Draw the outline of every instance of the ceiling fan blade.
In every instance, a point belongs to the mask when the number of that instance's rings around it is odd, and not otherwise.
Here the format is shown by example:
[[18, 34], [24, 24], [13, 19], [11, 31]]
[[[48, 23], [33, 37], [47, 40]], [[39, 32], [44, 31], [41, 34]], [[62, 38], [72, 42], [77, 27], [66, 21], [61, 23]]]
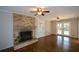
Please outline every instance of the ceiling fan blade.
[[60, 19], [60, 17], [57, 17], [57, 19]]
[[43, 16], [44, 16], [43, 12], [42, 15]]
[[43, 13], [49, 13], [51, 11], [43, 11]]
[[49, 13], [50, 11], [44, 9], [44, 10], [41, 8], [37, 8], [29, 12], [34, 13], [36, 13], [35, 16], [37, 15], [41, 15], [44, 16], [45, 14], [43, 13]]
[[29, 11], [32, 13], [38, 12], [36, 11]]
[[35, 17], [37, 14], [36, 12]]

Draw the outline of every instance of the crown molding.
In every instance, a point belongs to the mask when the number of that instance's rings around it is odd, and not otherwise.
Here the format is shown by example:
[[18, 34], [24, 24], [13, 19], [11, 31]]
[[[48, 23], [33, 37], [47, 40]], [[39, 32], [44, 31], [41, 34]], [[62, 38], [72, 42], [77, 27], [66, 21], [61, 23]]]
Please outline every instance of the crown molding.
[[1, 9], [0, 10], [1, 12], [12, 13], [14, 12], [12, 12], [7, 10]]

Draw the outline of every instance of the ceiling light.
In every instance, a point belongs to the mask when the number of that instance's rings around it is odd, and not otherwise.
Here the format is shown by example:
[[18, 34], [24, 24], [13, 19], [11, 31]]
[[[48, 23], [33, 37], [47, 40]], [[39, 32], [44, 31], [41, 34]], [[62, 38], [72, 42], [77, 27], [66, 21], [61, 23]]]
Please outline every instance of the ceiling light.
[[39, 8], [35, 8], [35, 11], [34, 9], [30, 12], [35, 13], [35, 17], [36, 15], [40, 15], [44, 16], [45, 13], [47, 13], [51, 12], [45, 9]]

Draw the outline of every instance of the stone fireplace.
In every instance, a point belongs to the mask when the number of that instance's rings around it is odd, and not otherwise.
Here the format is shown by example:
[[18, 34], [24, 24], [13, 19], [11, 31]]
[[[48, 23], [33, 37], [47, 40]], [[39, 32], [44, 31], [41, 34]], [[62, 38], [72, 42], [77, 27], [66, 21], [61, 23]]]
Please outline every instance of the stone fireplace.
[[14, 39], [14, 45], [18, 45], [19, 43], [31, 40], [34, 40], [36, 38], [35, 35], [35, 28], [36, 30], [35, 22], [35, 18], [30, 16], [23, 15], [19, 14], [15, 14], [14, 12], [13, 17], [13, 25]]

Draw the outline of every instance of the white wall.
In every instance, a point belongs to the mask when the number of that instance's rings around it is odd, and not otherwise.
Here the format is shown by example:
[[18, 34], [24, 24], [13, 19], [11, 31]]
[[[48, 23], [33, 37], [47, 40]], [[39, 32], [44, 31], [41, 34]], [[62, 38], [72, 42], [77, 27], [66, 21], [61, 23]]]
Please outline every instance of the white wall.
[[56, 23], [58, 22], [54, 21], [51, 21], [51, 32], [52, 34], [56, 34]]
[[46, 36], [52, 34], [51, 29], [51, 21], [50, 20], [46, 20], [45, 23], [45, 32]]
[[43, 18], [37, 17], [36, 20], [36, 37], [39, 38], [45, 36], [45, 20], [41, 19]]
[[74, 37], [78, 38], [78, 22], [77, 24], [78, 20], [76, 17], [76, 19], [72, 19], [71, 24], [71, 30], [70, 34], [72, 35], [69, 36]]
[[43, 15], [42, 17], [38, 16], [37, 18], [36, 16], [36, 37], [38, 38], [46, 36], [51, 34], [51, 30], [50, 27], [51, 25], [49, 20], [47, 20]]
[[12, 14], [11, 14], [7, 12], [0, 11], [0, 50], [8, 48], [13, 46], [13, 18]]
[[78, 19], [78, 39], [79, 37], [79, 17]]
[[[70, 22], [70, 36], [72, 37], [76, 37], [77, 39], [78, 35], [78, 19], [76, 18], [70, 18], [72, 19], [63, 20], [58, 22]], [[52, 21], [51, 24], [51, 28], [52, 34], [56, 34], [56, 29], [57, 31], [56, 27], [56, 23], [58, 23], [56, 21]]]

